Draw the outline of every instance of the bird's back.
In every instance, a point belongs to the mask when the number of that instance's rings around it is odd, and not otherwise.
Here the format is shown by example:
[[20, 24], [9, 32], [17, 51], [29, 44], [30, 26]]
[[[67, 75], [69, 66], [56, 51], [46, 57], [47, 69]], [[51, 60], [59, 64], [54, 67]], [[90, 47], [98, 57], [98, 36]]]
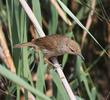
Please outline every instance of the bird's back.
[[51, 51], [56, 49], [58, 45], [59, 42], [62, 41], [63, 38], [67, 36], [61, 35], [50, 35], [45, 37], [39, 38], [36, 40], [31, 41], [36, 44], [40, 49], [44, 49], [44, 48], [48, 50], [52, 50]]

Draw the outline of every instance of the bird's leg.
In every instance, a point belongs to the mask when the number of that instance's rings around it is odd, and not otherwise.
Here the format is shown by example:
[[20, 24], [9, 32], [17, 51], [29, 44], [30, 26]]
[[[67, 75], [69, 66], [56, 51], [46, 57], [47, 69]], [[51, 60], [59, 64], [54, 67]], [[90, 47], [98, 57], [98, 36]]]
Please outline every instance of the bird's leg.
[[62, 65], [59, 66], [55, 64], [54, 64], [48, 60], [48, 59], [44, 57], [44, 61], [48, 64], [52, 66], [49, 68], [49, 70], [54, 69], [54, 71], [56, 71], [58, 67], [62, 69], [62, 67], [59, 67]]
[[58, 67], [59, 68], [63, 70], [63, 67], [62, 69], [61, 64], [58, 64], [56, 59], [54, 58], [56, 57], [52, 57], [51, 60], [52, 61], [56, 62], [55, 63], [54, 65], [53, 63], [55, 72], [56, 71]]
[[54, 66], [54, 64], [50, 62], [47, 58], [44, 58], [44, 61], [48, 64], [52, 66]]
[[51, 66], [49, 69], [49, 70], [53, 69], [55, 65], [46, 58], [44, 56], [44, 59], [45, 63], [46, 63]]

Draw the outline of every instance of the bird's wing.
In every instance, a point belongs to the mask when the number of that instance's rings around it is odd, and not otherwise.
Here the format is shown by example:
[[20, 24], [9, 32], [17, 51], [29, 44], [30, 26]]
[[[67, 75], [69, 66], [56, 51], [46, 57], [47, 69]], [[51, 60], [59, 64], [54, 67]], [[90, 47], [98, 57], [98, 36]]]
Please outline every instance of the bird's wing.
[[38, 39], [33, 41], [33, 43], [34, 43], [41, 49], [45, 49], [53, 51], [54, 50], [57, 48], [57, 42], [56, 37], [47, 36], [47, 37], [40, 38]]

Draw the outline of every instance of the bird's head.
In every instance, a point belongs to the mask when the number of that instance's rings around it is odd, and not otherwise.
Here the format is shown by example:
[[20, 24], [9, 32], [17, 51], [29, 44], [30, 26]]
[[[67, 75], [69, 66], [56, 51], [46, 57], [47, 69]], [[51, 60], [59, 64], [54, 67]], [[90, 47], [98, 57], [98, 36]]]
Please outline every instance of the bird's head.
[[70, 54], [74, 54], [80, 56], [84, 61], [84, 58], [81, 53], [78, 45], [74, 40], [70, 40], [70, 43], [69, 41], [67, 45], [68, 45], [69, 52]]

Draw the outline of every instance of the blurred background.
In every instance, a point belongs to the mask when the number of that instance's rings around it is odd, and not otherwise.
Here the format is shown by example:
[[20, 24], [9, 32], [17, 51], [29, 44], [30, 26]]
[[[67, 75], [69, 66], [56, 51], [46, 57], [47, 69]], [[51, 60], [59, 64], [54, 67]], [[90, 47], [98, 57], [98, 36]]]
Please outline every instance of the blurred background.
[[[66, 55], [58, 57], [58, 61], [62, 65], [64, 73], [75, 95], [82, 98], [80, 100], [110, 100], [110, 58], [107, 56], [110, 55], [110, 0], [61, 0], [69, 9], [80, 21], [90, 32], [103, 48], [107, 51], [108, 55], [104, 53], [104, 52], [91, 36], [80, 27], [75, 20], [68, 15], [62, 8], [56, 0], [26, 0], [34, 13], [46, 35], [57, 34], [63, 34], [76, 41], [81, 49], [82, 54], [86, 60], [83, 61], [75, 55]], [[14, 44], [30, 41], [34, 38], [39, 38], [38, 33], [36, 32], [32, 23], [17, 0], [0, 0], [0, 64], [3, 66], [7, 66], [12, 71], [16, 69], [16, 72], [18, 76], [22, 77], [27, 79], [32, 73], [32, 77], [31, 81], [34, 82], [34, 77], [37, 71], [39, 77], [41, 73], [38, 70], [38, 66], [42, 66], [35, 58], [41, 59], [41, 63], [43, 58], [38, 57], [42, 55], [35, 54], [35, 52], [32, 48], [16, 49], [13, 48]], [[8, 100], [9, 100], [9, 90], [11, 91], [12, 83], [4, 77], [0, 76], [0, 99], [4, 99], [6, 95]], [[48, 95], [53, 98], [54, 100], [64, 98], [63, 95], [61, 98], [55, 94], [55, 87], [59, 88], [55, 80], [53, 80], [53, 89], [49, 84], [51, 83], [48, 79], [52, 80], [50, 75], [49, 78], [44, 78], [46, 82], [42, 81], [46, 84], [46, 89], [45, 93], [47, 96], [46, 91], [50, 89], [52, 92]], [[14, 95], [10, 95], [10, 99], [18, 97], [22, 100], [23, 100], [20, 95], [18, 96], [17, 91], [21, 91], [15, 88], [13, 92], [10, 92]], [[50, 74], [46, 74], [46, 68], [44, 71], [45, 75], [49, 75]], [[7, 46], [5, 47], [4, 40]], [[6, 56], [8, 52], [9, 57]], [[11, 67], [9, 65], [16, 67]], [[48, 65], [44, 65], [44, 67]], [[29, 76], [28, 73], [26, 73], [29, 72]]]

